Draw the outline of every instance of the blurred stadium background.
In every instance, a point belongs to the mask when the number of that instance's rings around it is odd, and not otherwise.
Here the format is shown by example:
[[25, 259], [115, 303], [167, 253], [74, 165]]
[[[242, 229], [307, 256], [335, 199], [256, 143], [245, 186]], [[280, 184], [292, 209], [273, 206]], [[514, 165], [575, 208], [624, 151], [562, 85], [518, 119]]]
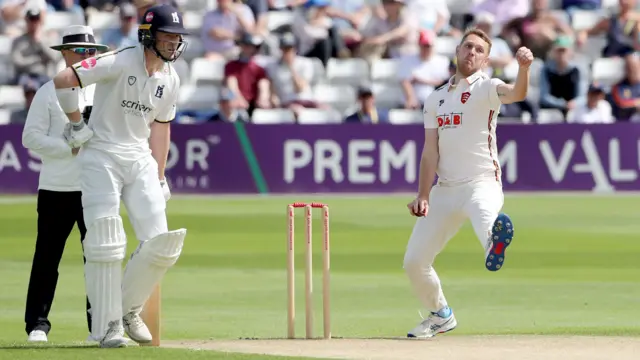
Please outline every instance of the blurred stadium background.
[[[640, 95], [640, 65], [634, 54], [640, 46], [638, 7], [635, 0], [177, 0], [172, 3], [183, 11], [185, 24], [192, 32], [185, 53], [175, 65], [182, 80], [179, 123], [239, 120], [254, 123], [300, 123], [387, 122], [395, 124], [420, 123], [420, 104], [437, 85], [446, 81], [455, 66], [453, 55], [461, 34], [470, 25], [488, 30], [494, 38], [490, 67], [485, 71], [508, 82], [514, 80], [517, 68], [513, 55], [519, 46], [529, 46], [536, 56], [528, 99], [522, 103], [502, 107], [500, 121], [513, 123], [604, 122], [635, 120], [637, 102]], [[101, 0], [2, 0], [0, 6], [0, 124], [23, 122], [34, 91], [64, 65], [60, 54], [48, 49], [48, 45], [59, 42], [61, 29], [70, 24], [87, 24], [93, 28], [99, 41], [116, 48], [136, 43], [136, 24], [139, 14], [155, 1], [135, 0], [131, 3]], [[240, 54], [248, 55], [257, 43], [257, 55], [252, 59], [256, 66], [240, 67], [231, 65]], [[264, 86], [242, 76], [242, 72], [249, 72], [255, 78], [266, 79]], [[295, 65], [290, 68], [281, 64], [283, 50]], [[230, 77], [238, 78], [240, 91], [227, 83]], [[301, 80], [302, 86], [294, 87], [293, 78]], [[370, 107], [377, 110], [375, 116], [368, 116]], [[292, 47], [297, 55], [286, 50]]]

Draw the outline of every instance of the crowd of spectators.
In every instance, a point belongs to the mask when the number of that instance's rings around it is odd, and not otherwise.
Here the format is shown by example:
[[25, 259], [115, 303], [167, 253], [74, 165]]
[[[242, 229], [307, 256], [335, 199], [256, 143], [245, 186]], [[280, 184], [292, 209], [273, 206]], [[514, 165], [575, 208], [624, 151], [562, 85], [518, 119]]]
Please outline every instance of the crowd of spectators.
[[493, 43], [486, 72], [507, 82], [514, 81], [518, 69], [513, 55], [520, 46], [528, 46], [536, 57], [532, 66], [530, 91], [526, 101], [502, 107], [498, 121], [542, 123], [559, 122], [610, 123], [617, 121], [640, 121], [640, 7], [636, 0], [174, 0], [137, 0], [118, 2], [102, 0], [0, 0], [0, 123], [22, 123], [34, 92], [64, 66], [59, 54], [48, 47], [59, 40], [60, 30], [69, 24], [87, 24], [93, 28], [98, 40], [113, 49], [137, 44], [137, 22], [144, 10], [155, 3], [170, 2], [184, 13], [185, 26], [191, 30], [186, 51], [174, 65], [181, 78], [178, 123], [195, 123], [211, 121], [269, 123], [321, 123], [325, 122], [416, 123], [421, 121], [421, 106], [431, 92], [450, 78], [455, 71], [455, 47], [465, 29], [476, 26], [491, 35]]

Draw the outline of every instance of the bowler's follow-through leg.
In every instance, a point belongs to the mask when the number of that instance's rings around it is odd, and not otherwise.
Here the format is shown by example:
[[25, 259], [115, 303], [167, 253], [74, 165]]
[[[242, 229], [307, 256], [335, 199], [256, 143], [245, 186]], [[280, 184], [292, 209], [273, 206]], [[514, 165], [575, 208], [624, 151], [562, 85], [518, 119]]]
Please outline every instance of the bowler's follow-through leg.
[[485, 267], [490, 271], [497, 271], [503, 267], [505, 259], [505, 250], [511, 243], [514, 235], [512, 222], [508, 215], [500, 212], [504, 204], [504, 196], [501, 184], [494, 181], [486, 181], [474, 184], [471, 189], [471, 195], [464, 208], [465, 212], [469, 218], [479, 241], [485, 250]]
[[504, 261], [506, 257], [506, 250], [513, 240], [514, 234], [514, 229], [513, 224], [508, 214], [500, 213], [494, 222], [491, 232], [491, 236], [489, 240], [489, 245], [486, 256], [485, 263], [486, 268], [490, 271], [497, 271], [504, 265]]

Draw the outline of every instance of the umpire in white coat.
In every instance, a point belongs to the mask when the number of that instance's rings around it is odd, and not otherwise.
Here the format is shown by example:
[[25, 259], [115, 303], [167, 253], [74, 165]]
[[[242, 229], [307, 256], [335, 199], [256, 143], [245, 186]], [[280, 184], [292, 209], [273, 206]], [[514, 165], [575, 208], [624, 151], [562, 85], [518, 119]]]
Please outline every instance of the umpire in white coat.
[[[68, 146], [63, 137], [63, 132], [68, 119], [58, 102], [53, 81], [49, 81], [38, 90], [28, 113], [22, 136], [23, 146], [39, 155], [42, 159], [37, 198], [37, 236], [27, 296], [25, 316], [26, 330], [29, 341], [46, 341], [51, 325], [48, 317], [54, 297], [58, 279], [58, 269], [67, 239], [76, 223], [81, 235], [81, 245], [86, 232], [83, 216], [79, 178], [79, 169], [75, 159], [79, 149], [73, 149]], [[93, 32], [90, 27], [73, 25], [63, 30], [62, 44], [50, 47], [61, 52], [67, 67], [109, 49], [106, 45], [96, 44]], [[88, 121], [93, 102], [94, 85], [78, 90], [79, 102], [85, 121]], [[90, 305], [87, 297], [86, 302], [88, 327], [90, 333], [91, 327]]]

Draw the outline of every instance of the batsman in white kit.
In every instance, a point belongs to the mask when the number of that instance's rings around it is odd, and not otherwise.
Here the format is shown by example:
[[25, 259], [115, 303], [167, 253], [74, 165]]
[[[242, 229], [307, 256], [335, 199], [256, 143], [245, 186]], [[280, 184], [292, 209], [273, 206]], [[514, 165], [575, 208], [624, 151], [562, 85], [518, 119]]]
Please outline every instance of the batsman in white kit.
[[[85, 270], [87, 293], [92, 306], [92, 336], [100, 341], [101, 348], [125, 347], [129, 340], [124, 337], [125, 330], [130, 338], [139, 343], [150, 343], [153, 337], [139, 315], [146, 301], [167, 270], [175, 264], [182, 251], [186, 229], [169, 231], [165, 211], [171, 193], [164, 177], [170, 142], [170, 123], [176, 115], [176, 103], [180, 81], [171, 63], [180, 56], [186, 45], [182, 37], [187, 34], [184, 28], [181, 14], [169, 5], [158, 5], [147, 10], [139, 27], [139, 45], [120, 49], [87, 59], [60, 72], [54, 79], [58, 99], [62, 108], [71, 121], [64, 135], [70, 147], [83, 147], [78, 155], [84, 217], [88, 231], [83, 244], [86, 260]], [[140, 244], [128, 262], [123, 275], [121, 269], [126, 252], [126, 237], [120, 213], [120, 198], [127, 209], [131, 223]], [[88, 125], [81, 121], [78, 105], [77, 90], [95, 83], [95, 97], [93, 109]]]
[[[407, 245], [403, 266], [417, 296], [430, 315], [407, 334], [411, 338], [428, 338], [454, 329], [457, 325], [454, 315], [445, 298], [440, 281], [432, 265], [436, 257], [468, 218], [484, 250], [484, 266], [491, 271], [497, 271], [504, 265], [506, 249], [513, 239], [514, 229], [511, 219], [501, 211], [504, 201], [496, 140], [496, 120], [501, 105], [521, 101], [526, 98], [529, 85], [529, 68], [533, 60], [533, 55], [529, 49], [522, 47], [516, 53], [519, 70], [514, 84], [505, 84], [502, 80], [490, 78], [482, 69], [488, 64], [488, 58], [491, 48], [491, 40], [483, 31], [472, 29], [466, 32], [456, 50], [457, 72], [447, 83], [433, 92], [424, 103], [424, 113], [425, 141], [421, 158], [418, 197], [407, 205], [410, 213], [418, 217]], [[432, 186], [436, 175], [438, 179], [436, 184]]]

